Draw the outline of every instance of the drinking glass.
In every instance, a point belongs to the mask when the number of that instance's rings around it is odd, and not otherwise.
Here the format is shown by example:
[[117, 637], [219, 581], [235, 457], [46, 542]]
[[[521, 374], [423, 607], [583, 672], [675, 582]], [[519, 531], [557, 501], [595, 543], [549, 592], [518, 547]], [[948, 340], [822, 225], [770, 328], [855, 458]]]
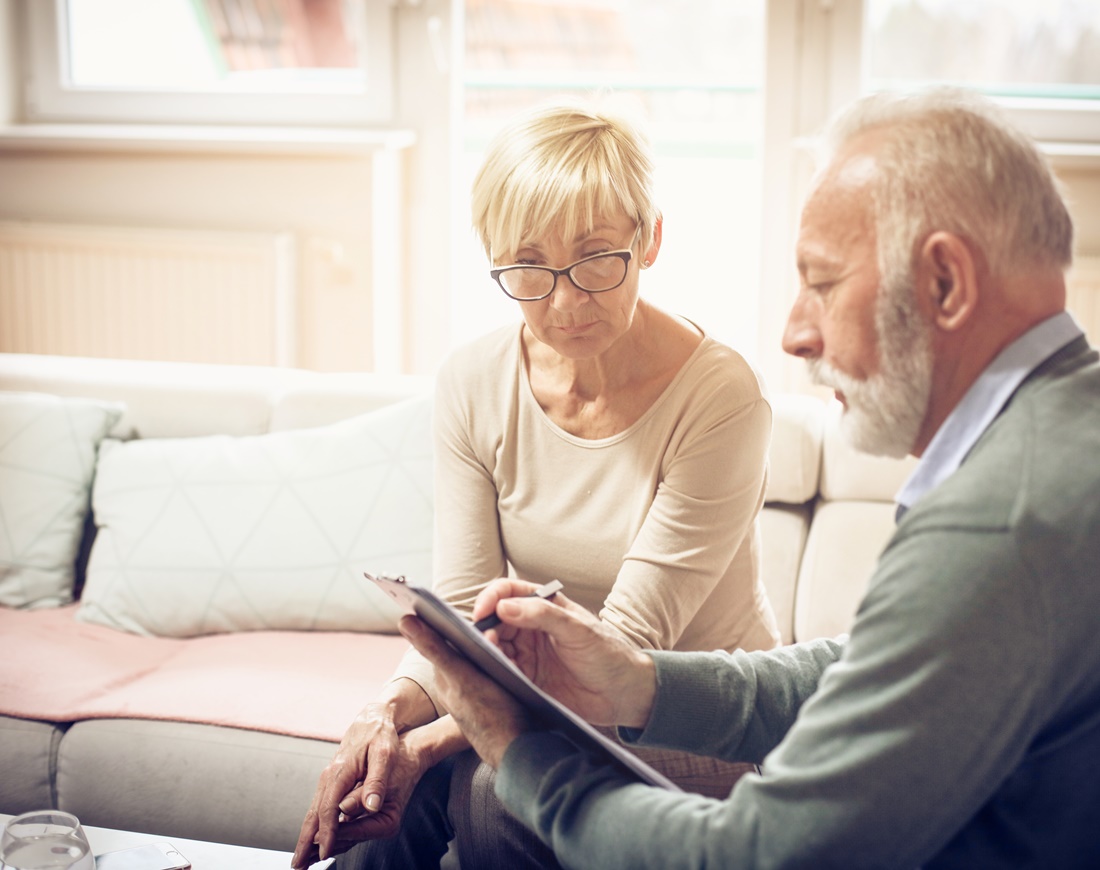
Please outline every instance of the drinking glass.
[[13, 870], [95, 870], [95, 860], [88, 840], [77, 818], [72, 814], [57, 810], [40, 810], [21, 814], [9, 820], [0, 837], [0, 858], [3, 867]]

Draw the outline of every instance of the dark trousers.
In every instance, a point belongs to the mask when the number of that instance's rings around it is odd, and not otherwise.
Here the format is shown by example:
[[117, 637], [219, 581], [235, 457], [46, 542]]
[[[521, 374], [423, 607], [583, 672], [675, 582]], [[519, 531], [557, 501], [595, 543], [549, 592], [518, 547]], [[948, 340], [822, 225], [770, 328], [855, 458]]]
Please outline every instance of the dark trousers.
[[336, 860], [336, 870], [437, 870], [454, 867], [456, 861], [465, 870], [557, 870], [560, 866], [549, 849], [538, 837], [504, 809], [494, 792], [495, 771], [483, 764], [472, 750], [448, 758], [428, 771], [415, 789], [406, 808], [401, 829], [393, 839], [362, 842]]

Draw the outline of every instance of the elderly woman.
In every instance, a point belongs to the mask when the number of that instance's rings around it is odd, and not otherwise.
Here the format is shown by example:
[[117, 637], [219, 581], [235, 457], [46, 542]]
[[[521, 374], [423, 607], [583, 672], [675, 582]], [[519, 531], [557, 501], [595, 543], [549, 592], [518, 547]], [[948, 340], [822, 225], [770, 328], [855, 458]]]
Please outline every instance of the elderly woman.
[[[641, 648], [693, 650], [770, 648], [779, 641], [775, 621], [759, 578], [757, 516], [763, 501], [771, 413], [756, 375], [743, 358], [692, 323], [652, 306], [639, 296], [641, 273], [655, 264], [661, 247], [662, 220], [652, 194], [652, 160], [641, 132], [624, 120], [590, 108], [564, 105], [522, 116], [494, 139], [473, 189], [473, 217], [500, 289], [516, 302], [523, 320], [454, 352], [439, 372], [435, 413], [436, 592], [466, 610], [489, 581], [510, 573], [539, 583], [558, 577], [569, 594]], [[319, 784], [295, 854], [295, 867], [361, 843], [340, 866], [435, 867], [453, 838], [464, 867], [556, 866], [546, 848], [501, 809], [493, 796], [491, 771], [478, 763], [455, 724], [436, 703], [431, 667], [412, 651], [379, 697], [353, 722]], [[725, 797], [741, 768], [678, 753], [650, 753], [645, 758], [685, 788]]]

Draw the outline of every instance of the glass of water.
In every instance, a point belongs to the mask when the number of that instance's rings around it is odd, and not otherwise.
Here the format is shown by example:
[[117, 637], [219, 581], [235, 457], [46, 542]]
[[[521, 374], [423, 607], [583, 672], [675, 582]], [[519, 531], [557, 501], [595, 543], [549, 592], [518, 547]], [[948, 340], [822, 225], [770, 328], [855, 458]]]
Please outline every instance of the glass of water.
[[38, 810], [16, 816], [9, 820], [0, 837], [0, 858], [4, 867], [14, 870], [94, 870], [95, 862], [88, 840], [77, 818], [72, 814], [57, 810]]

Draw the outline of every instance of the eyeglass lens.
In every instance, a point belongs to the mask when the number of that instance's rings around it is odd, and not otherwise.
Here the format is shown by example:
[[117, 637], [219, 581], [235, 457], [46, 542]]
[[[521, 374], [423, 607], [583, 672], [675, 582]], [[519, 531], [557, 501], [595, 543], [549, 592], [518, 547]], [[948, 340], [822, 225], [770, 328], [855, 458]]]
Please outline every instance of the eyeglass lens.
[[[588, 259], [574, 265], [569, 271], [569, 278], [582, 290], [597, 292], [612, 289], [625, 279], [627, 264], [617, 253]], [[508, 293], [516, 298], [535, 298], [548, 295], [554, 287], [555, 275], [548, 269], [537, 267], [521, 267], [508, 269], [500, 274], [499, 278]]]

